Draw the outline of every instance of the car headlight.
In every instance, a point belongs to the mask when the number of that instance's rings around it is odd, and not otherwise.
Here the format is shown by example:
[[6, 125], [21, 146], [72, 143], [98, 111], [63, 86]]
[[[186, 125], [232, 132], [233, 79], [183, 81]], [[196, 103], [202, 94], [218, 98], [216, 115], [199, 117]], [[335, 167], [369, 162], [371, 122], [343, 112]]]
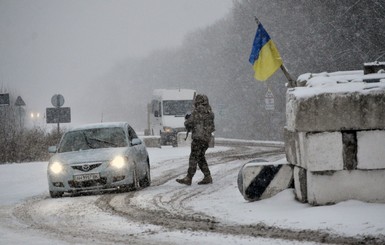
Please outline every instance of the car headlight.
[[126, 163], [126, 161], [125, 157], [121, 156], [117, 156], [111, 161], [110, 165], [115, 168], [120, 169], [124, 167]]
[[164, 127], [164, 132], [169, 133], [173, 132], [173, 128], [169, 127]]
[[58, 174], [62, 172], [63, 170], [63, 165], [59, 162], [53, 162], [50, 166], [50, 168], [49, 166], [51, 172], [55, 174]]

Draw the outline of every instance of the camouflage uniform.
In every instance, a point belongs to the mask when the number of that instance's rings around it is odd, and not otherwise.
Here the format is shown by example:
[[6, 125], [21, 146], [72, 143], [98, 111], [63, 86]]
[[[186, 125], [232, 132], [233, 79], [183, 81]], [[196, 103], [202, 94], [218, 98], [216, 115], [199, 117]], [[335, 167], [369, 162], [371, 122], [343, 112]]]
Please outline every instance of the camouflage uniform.
[[192, 136], [191, 151], [189, 159], [189, 166], [186, 177], [182, 179], [177, 179], [177, 182], [184, 184], [190, 185], [192, 179], [196, 172], [198, 164], [205, 177], [199, 184], [205, 184], [212, 183], [212, 180], [209, 168], [205, 157], [205, 153], [208, 148], [212, 133], [215, 131], [214, 118], [214, 114], [209, 104], [207, 96], [205, 95], [198, 94], [195, 99], [194, 108], [190, 117], [186, 119], [185, 124], [186, 129], [192, 132]]

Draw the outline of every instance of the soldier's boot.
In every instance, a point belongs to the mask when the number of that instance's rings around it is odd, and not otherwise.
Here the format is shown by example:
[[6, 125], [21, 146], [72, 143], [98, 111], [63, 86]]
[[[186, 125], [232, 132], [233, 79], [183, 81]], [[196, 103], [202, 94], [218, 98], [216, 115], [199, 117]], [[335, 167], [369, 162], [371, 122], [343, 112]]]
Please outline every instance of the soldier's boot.
[[190, 185], [191, 185], [192, 181], [192, 178], [188, 176], [185, 177], [181, 179], [176, 179], [177, 182], [181, 184]]
[[198, 181], [198, 185], [210, 184], [212, 183], [212, 179], [211, 175], [209, 175], [205, 176], [199, 183]]

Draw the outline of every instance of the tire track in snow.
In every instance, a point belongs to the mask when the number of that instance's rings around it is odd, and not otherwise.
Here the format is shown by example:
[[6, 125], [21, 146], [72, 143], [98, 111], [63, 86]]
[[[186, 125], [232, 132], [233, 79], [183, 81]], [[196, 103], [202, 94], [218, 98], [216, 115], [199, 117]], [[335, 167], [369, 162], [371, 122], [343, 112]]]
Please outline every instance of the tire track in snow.
[[[321, 243], [348, 244], [384, 244], [385, 238], [363, 237], [364, 238], [339, 237], [320, 231], [305, 230], [295, 231], [266, 225], [262, 223], [250, 225], [230, 225], [222, 223], [216, 218], [194, 210], [190, 203], [198, 196], [209, 195], [219, 190], [221, 185], [210, 185], [206, 188], [195, 185], [190, 187], [177, 185], [174, 179], [185, 173], [188, 163], [188, 157], [164, 162], [157, 167], [157, 171], [162, 170], [162, 164], [176, 166], [162, 171], [160, 175], [154, 178], [151, 187], [135, 192], [89, 196], [74, 198], [51, 199], [47, 196], [35, 196], [11, 209], [13, 215], [20, 224], [10, 226], [23, 232], [24, 229], [40, 232], [46, 236], [70, 243], [127, 244], [161, 244], [161, 242], [147, 237], [158, 232], [187, 230], [201, 232], [212, 232], [237, 236], [263, 237], [299, 241], [311, 241]], [[273, 162], [282, 155], [283, 148], [247, 146], [239, 145], [226, 152], [218, 152], [207, 154], [210, 169], [220, 168], [222, 164], [226, 168], [216, 171], [212, 171], [215, 181], [226, 181], [226, 176], [237, 171], [243, 163], [255, 158], [263, 157]], [[56, 209], [48, 208], [51, 212], [47, 213], [47, 205], [56, 205]], [[100, 219], [112, 224], [100, 223]], [[136, 226], [139, 230], [133, 230], [130, 226]], [[158, 188], [163, 188], [160, 194]]]
[[[220, 233], [237, 236], [245, 236], [281, 239], [303, 242], [304, 241], [332, 244], [384, 244], [385, 238], [371, 237], [343, 237], [330, 234], [324, 231], [306, 230], [293, 230], [266, 225], [262, 223], [250, 225], [231, 225], [220, 223], [216, 218], [194, 210], [189, 204], [196, 196], [209, 195], [220, 190], [222, 185], [208, 185], [209, 188], [193, 186], [184, 186], [180, 187], [167, 183], [171, 180], [179, 176], [181, 172], [187, 168], [187, 160], [181, 160], [186, 161], [182, 171], [177, 168], [163, 175], [157, 180], [156, 185], [151, 187], [164, 188], [163, 192], [154, 195], [150, 193], [146, 194], [149, 190], [145, 190], [140, 196], [132, 195], [125, 196], [124, 205], [115, 205], [112, 199], [107, 200], [100, 206], [109, 207], [110, 211], [116, 212], [130, 220], [158, 225], [173, 230], [182, 230], [199, 231]], [[275, 161], [282, 158], [283, 148], [273, 149], [269, 147], [257, 150], [255, 147], [239, 146], [225, 153], [222, 152], [207, 154], [210, 169], [222, 164], [233, 166], [223, 171], [212, 172], [215, 181], [224, 178], [229, 174], [239, 170], [244, 163], [256, 158], [264, 158], [269, 161]], [[141, 196], [147, 195], [147, 199]], [[146, 204], [143, 208], [143, 203], [148, 203]], [[240, 163], [239, 160], [245, 160]]]

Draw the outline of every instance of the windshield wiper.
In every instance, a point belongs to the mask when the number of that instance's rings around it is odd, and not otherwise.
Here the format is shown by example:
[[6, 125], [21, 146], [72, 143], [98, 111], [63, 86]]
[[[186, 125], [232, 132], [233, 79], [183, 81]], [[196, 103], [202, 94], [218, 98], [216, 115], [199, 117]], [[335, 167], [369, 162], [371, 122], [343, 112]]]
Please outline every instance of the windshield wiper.
[[89, 141], [89, 139], [83, 131], [82, 135], [83, 134], [85, 140], [88, 147], [92, 149], [96, 149], [95, 148]]
[[116, 147], [118, 146], [118, 145], [112, 142], [106, 141], [101, 139], [95, 138], [88, 138], [88, 140], [92, 140], [103, 143], [109, 145]]

